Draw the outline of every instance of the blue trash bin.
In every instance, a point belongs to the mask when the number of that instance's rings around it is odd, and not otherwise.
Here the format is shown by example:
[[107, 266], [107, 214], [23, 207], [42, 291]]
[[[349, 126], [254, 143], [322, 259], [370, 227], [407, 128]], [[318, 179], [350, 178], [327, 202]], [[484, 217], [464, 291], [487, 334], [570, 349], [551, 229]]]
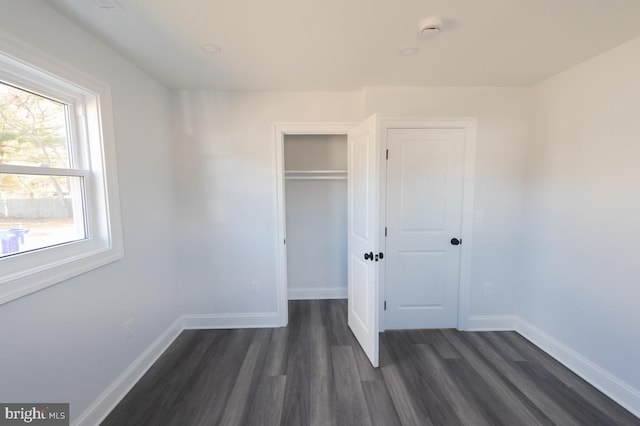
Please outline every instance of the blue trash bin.
[[2, 248], [2, 254], [9, 254], [18, 252], [20, 244], [24, 244], [25, 235], [30, 231], [27, 229], [19, 228], [15, 228], [4, 231], [0, 231], [0, 237]]
[[13, 228], [8, 230], [11, 232], [15, 234], [18, 238], [20, 244], [24, 244], [25, 240], [25, 236], [28, 232], [29, 234], [29, 229], [19, 228]]

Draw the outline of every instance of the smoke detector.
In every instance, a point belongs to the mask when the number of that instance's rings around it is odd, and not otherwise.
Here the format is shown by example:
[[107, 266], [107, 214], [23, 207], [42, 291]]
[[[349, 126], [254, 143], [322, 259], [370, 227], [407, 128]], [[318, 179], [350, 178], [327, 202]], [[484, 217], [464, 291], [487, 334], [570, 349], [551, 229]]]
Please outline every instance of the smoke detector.
[[434, 17], [428, 17], [422, 20], [419, 24], [418, 28], [418, 32], [419, 36], [423, 38], [427, 38], [432, 37], [438, 34], [442, 29], [443, 23], [441, 18], [433, 16]]

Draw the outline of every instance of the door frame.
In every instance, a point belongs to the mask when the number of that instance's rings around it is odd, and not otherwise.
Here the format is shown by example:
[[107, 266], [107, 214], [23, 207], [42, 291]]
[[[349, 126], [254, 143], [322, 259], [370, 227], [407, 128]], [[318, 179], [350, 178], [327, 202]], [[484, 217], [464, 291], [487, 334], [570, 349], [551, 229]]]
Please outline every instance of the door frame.
[[[380, 117], [378, 123], [381, 140], [380, 147], [380, 227], [379, 232], [386, 249], [386, 241], [384, 237], [384, 229], [386, 225], [386, 168], [387, 131], [391, 129], [463, 129], [465, 133], [464, 175], [461, 234], [463, 243], [460, 247], [460, 266], [457, 329], [464, 330], [468, 329], [470, 300], [473, 221], [477, 127], [477, 118], [473, 117], [433, 118], [417, 117]], [[277, 315], [280, 326], [288, 326], [287, 258], [285, 241], [286, 237], [286, 223], [284, 182], [284, 136], [289, 135], [346, 135], [350, 129], [356, 126], [359, 122], [278, 122], [273, 125], [273, 137], [275, 149], [277, 199], [276, 204], [276, 259]], [[380, 294], [379, 305], [380, 331], [386, 331], [384, 305], [386, 286], [386, 269], [384, 260], [380, 265], [378, 285]]]
[[[472, 241], [474, 209], [475, 166], [476, 156], [477, 119], [473, 117], [431, 118], [401, 118], [381, 118], [379, 122], [379, 133], [381, 138], [380, 191], [380, 229], [381, 241], [384, 241], [384, 249], [386, 253], [386, 241], [384, 234], [386, 224], [387, 182], [386, 151], [388, 144], [388, 131], [392, 129], [461, 129], [465, 131], [464, 148], [463, 194], [461, 225], [461, 239], [464, 243], [460, 245], [460, 258], [457, 330], [464, 330], [468, 329], [468, 324], [470, 301], [471, 275]], [[384, 303], [386, 299], [386, 266], [384, 260], [380, 265], [379, 277], [380, 301], [380, 331], [386, 331]]]
[[284, 140], [286, 135], [346, 135], [350, 129], [356, 126], [358, 122], [276, 122], [273, 127], [273, 137], [275, 148], [276, 182], [276, 191], [277, 195], [276, 208], [277, 229], [276, 250], [277, 274], [276, 278], [277, 296], [277, 314], [279, 326], [285, 327], [288, 323], [288, 293], [286, 239], [285, 181], [284, 170]]

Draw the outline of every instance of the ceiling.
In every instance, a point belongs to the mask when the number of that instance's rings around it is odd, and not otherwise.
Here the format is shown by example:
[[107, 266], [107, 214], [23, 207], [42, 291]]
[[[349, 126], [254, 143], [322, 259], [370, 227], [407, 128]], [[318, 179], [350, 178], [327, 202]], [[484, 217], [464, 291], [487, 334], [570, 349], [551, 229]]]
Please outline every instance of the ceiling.
[[[514, 86], [531, 85], [640, 35], [640, 0], [267, 0], [43, 0], [82, 26], [169, 87], [240, 90], [357, 90], [367, 86]], [[417, 27], [422, 19], [433, 14], [443, 18], [443, 29], [436, 37], [419, 38]], [[418, 55], [405, 57], [397, 53], [407, 47], [419, 48]], [[207, 53], [200, 48], [206, 43], [220, 47], [220, 53]], [[96, 3], [116, 2], [116, 7], [109, 9], [96, 7]]]

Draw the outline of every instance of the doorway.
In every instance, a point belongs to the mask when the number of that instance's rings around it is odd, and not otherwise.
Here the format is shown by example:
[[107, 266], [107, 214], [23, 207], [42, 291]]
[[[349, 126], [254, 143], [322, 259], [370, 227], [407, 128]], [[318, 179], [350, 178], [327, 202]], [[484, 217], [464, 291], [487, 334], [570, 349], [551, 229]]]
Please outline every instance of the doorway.
[[[285, 327], [288, 323], [288, 300], [307, 298], [333, 298], [346, 297], [345, 282], [341, 282], [340, 277], [344, 270], [328, 274], [321, 272], [325, 279], [329, 278], [332, 284], [328, 285], [319, 279], [303, 279], [309, 276], [305, 271], [305, 267], [310, 266], [318, 272], [319, 265], [313, 265], [315, 253], [291, 253], [299, 258], [295, 266], [289, 271], [288, 244], [304, 248], [304, 240], [309, 238], [315, 230], [304, 230], [292, 242], [287, 234], [287, 228], [291, 226], [300, 229], [305, 224], [296, 222], [318, 217], [318, 212], [304, 210], [304, 198], [309, 196], [308, 191], [319, 193], [320, 197], [314, 199], [314, 203], [320, 203], [323, 194], [327, 197], [341, 197], [341, 186], [347, 183], [346, 165], [342, 164], [338, 154], [340, 142], [340, 138], [344, 138], [355, 123], [277, 123], [274, 128], [276, 159], [276, 177], [278, 230], [277, 247], [277, 306], [280, 325]], [[341, 261], [337, 256], [324, 254], [324, 266], [333, 264], [338, 266]], [[343, 226], [336, 220], [330, 221], [324, 220], [322, 226], [326, 230]], [[341, 214], [339, 203], [335, 203], [332, 210], [336, 216]], [[294, 215], [293, 223], [289, 224], [287, 216], [289, 210]], [[320, 246], [332, 243], [332, 238], [323, 237], [324, 242]], [[316, 163], [317, 155], [325, 156], [323, 163]], [[322, 148], [323, 141], [335, 146]], [[292, 200], [287, 199], [287, 185], [289, 190]], [[285, 154], [286, 145], [291, 146]], [[333, 238], [334, 243], [340, 238]], [[342, 261], [346, 262], [346, 256]]]
[[347, 135], [284, 135], [284, 181], [286, 229], [286, 245], [288, 300], [333, 299], [347, 299]]
[[[378, 366], [378, 333], [387, 329], [386, 294], [394, 291], [393, 281], [398, 281], [391, 264], [391, 275], [385, 274], [390, 256], [395, 262], [399, 253], [384, 252], [387, 248], [387, 163], [386, 152], [389, 141], [396, 133], [416, 130], [457, 135], [459, 139], [457, 161], [453, 166], [447, 163], [446, 170], [455, 170], [462, 187], [450, 197], [459, 199], [459, 208], [452, 220], [459, 223], [458, 229], [447, 228], [439, 238], [446, 237], [451, 245], [456, 240], [456, 255], [446, 258], [450, 265], [446, 270], [456, 271], [458, 276], [448, 279], [457, 293], [445, 292], [446, 305], [451, 308], [447, 314], [447, 324], [463, 331], [466, 327], [469, 308], [471, 250], [476, 119], [381, 119], [374, 115], [358, 124], [275, 124], [278, 229], [277, 248], [278, 260], [278, 313], [281, 325], [286, 327], [288, 320], [287, 234], [284, 148], [286, 135], [348, 135], [347, 171], [348, 205], [347, 227], [348, 231], [348, 325], [374, 366]], [[438, 149], [433, 146], [418, 148], [417, 156], [428, 161], [433, 160], [432, 155], [438, 156]], [[441, 327], [442, 325], [408, 321], [403, 328]], [[439, 210], [431, 208], [430, 201], [422, 200], [414, 204], [428, 207], [427, 212], [416, 213], [435, 215]], [[421, 267], [413, 268], [400, 268], [400, 278], [407, 270], [417, 277], [425, 272]], [[407, 179], [413, 179], [410, 175], [416, 173], [420, 179], [421, 166], [405, 169]], [[419, 304], [424, 308], [437, 303], [423, 297]], [[444, 269], [433, 268], [432, 275], [442, 275]], [[433, 252], [445, 250], [441, 247], [422, 249]], [[396, 190], [403, 191], [408, 187], [400, 185]], [[445, 305], [441, 297], [436, 299], [440, 305]], [[409, 287], [420, 280], [405, 283]], [[442, 168], [435, 167], [436, 173], [442, 173]], [[408, 150], [405, 158], [412, 158]], [[391, 322], [388, 328], [397, 328]], [[432, 286], [435, 293], [439, 286]], [[437, 188], [431, 193], [439, 193]], [[449, 147], [444, 150], [449, 154]]]

